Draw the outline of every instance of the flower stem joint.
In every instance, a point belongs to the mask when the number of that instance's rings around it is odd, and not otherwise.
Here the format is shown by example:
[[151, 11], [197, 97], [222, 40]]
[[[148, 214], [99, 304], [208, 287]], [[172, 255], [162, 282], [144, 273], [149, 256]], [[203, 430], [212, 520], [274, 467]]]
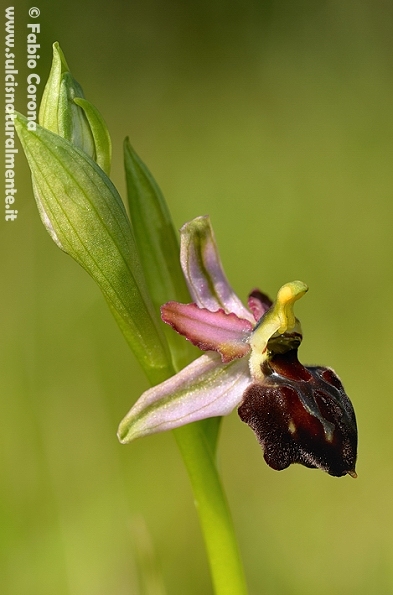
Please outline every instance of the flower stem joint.
[[240, 418], [253, 429], [263, 449], [265, 461], [272, 469], [281, 470], [295, 462], [311, 468], [319, 468], [334, 476], [349, 475], [356, 478], [357, 430], [354, 410], [338, 377], [331, 369], [317, 366], [305, 367], [298, 361], [297, 352], [302, 339], [301, 327], [293, 312], [294, 302], [304, 295], [309, 288], [299, 280], [285, 284], [279, 291], [274, 303], [262, 292], [255, 290], [250, 294], [247, 309], [230, 287], [222, 267], [211, 226], [208, 217], [199, 217], [184, 226], [181, 231], [181, 265], [194, 303], [188, 304], [169, 302], [161, 308], [161, 319], [202, 350], [210, 352], [193, 362], [173, 377], [145, 392], [120, 424], [119, 439], [125, 443], [144, 435], [177, 427], [201, 419], [229, 414], [237, 405]]

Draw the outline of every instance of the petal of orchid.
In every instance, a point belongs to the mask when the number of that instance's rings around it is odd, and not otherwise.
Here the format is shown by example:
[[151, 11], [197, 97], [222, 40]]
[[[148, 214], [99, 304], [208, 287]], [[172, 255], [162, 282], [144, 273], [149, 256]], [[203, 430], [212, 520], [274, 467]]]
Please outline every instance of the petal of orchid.
[[180, 231], [181, 237], [181, 265], [192, 297], [198, 306], [213, 311], [222, 309], [227, 313], [233, 312], [239, 317], [254, 323], [254, 319], [252, 315], [245, 307], [230, 286], [223, 270], [209, 218], [205, 216], [196, 218], [182, 227]]
[[243, 393], [251, 381], [246, 359], [237, 360], [224, 364], [220, 362], [219, 355], [214, 353], [202, 356], [174, 376], [162, 383], [148, 390], [143, 394], [120, 424], [118, 434], [120, 442], [127, 443], [142, 436], [175, 428], [205, 418], [227, 415], [241, 402]]
[[248, 306], [252, 313], [257, 323], [265, 313], [273, 304], [272, 300], [265, 294], [258, 289], [254, 289], [249, 295], [248, 300]]
[[169, 324], [180, 334], [184, 336], [203, 351], [213, 350], [220, 352], [223, 363], [245, 356], [250, 350], [250, 346], [247, 342], [253, 329], [253, 325], [247, 320], [240, 318], [233, 313], [227, 314], [222, 309], [212, 312], [204, 308], [200, 308], [195, 304], [181, 304], [173, 301], [165, 304], [161, 307], [161, 316], [164, 321]]

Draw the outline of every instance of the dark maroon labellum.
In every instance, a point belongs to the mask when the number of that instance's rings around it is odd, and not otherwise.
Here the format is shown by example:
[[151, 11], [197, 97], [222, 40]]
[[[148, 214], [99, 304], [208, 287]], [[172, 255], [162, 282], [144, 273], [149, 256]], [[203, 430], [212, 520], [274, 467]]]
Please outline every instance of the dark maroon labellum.
[[291, 463], [299, 463], [311, 468], [320, 468], [334, 476], [342, 476], [346, 474], [356, 477], [355, 468], [357, 449], [357, 431], [355, 415], [352, 405], [339, 379], [331, 369], [322, 367], [305, 367], [297, 360], [297, 349], [273, 356], [264, 370], [265, 376], [263, 382], [250, 385], [244, 393], [242, 403], [238, 410], [240, 418], [252, 428], [263, 448], [265, 459], [268, 465], [277, 470], [286, 469]]

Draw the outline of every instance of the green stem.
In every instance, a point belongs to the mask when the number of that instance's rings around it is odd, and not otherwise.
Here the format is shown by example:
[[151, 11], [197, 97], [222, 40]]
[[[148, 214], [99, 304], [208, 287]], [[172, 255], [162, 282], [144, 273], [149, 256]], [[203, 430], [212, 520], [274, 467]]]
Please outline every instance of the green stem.
[[220, 479], [215, 461], [215, 457], [203, 426], [204, 422], [198, 422], [175, 429], [174, 433], [190, 478], [197, 510], [205, 542], [214, 588], [216, 595], [247, 595], [247, 589], [231, 516], [225, 494]]

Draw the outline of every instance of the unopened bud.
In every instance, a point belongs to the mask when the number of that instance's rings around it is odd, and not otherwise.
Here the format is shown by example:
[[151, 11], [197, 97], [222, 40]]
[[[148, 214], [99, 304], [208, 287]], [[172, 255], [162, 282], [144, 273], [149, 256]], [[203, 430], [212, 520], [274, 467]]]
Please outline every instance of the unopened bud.
[[72, 75], [57, 41], [53, 46], [53, 59], [50, 74], [43, 95], [39, 115], [39, 122], [41, 126], [61, 136], [67, 140], [74, 146], [82, 150], [99, 165], [104, 172], [109, 176], [111, 159], [111, 143], [109, 133], [105, 124], [97, 109], [85, 99], [82, 88]]

